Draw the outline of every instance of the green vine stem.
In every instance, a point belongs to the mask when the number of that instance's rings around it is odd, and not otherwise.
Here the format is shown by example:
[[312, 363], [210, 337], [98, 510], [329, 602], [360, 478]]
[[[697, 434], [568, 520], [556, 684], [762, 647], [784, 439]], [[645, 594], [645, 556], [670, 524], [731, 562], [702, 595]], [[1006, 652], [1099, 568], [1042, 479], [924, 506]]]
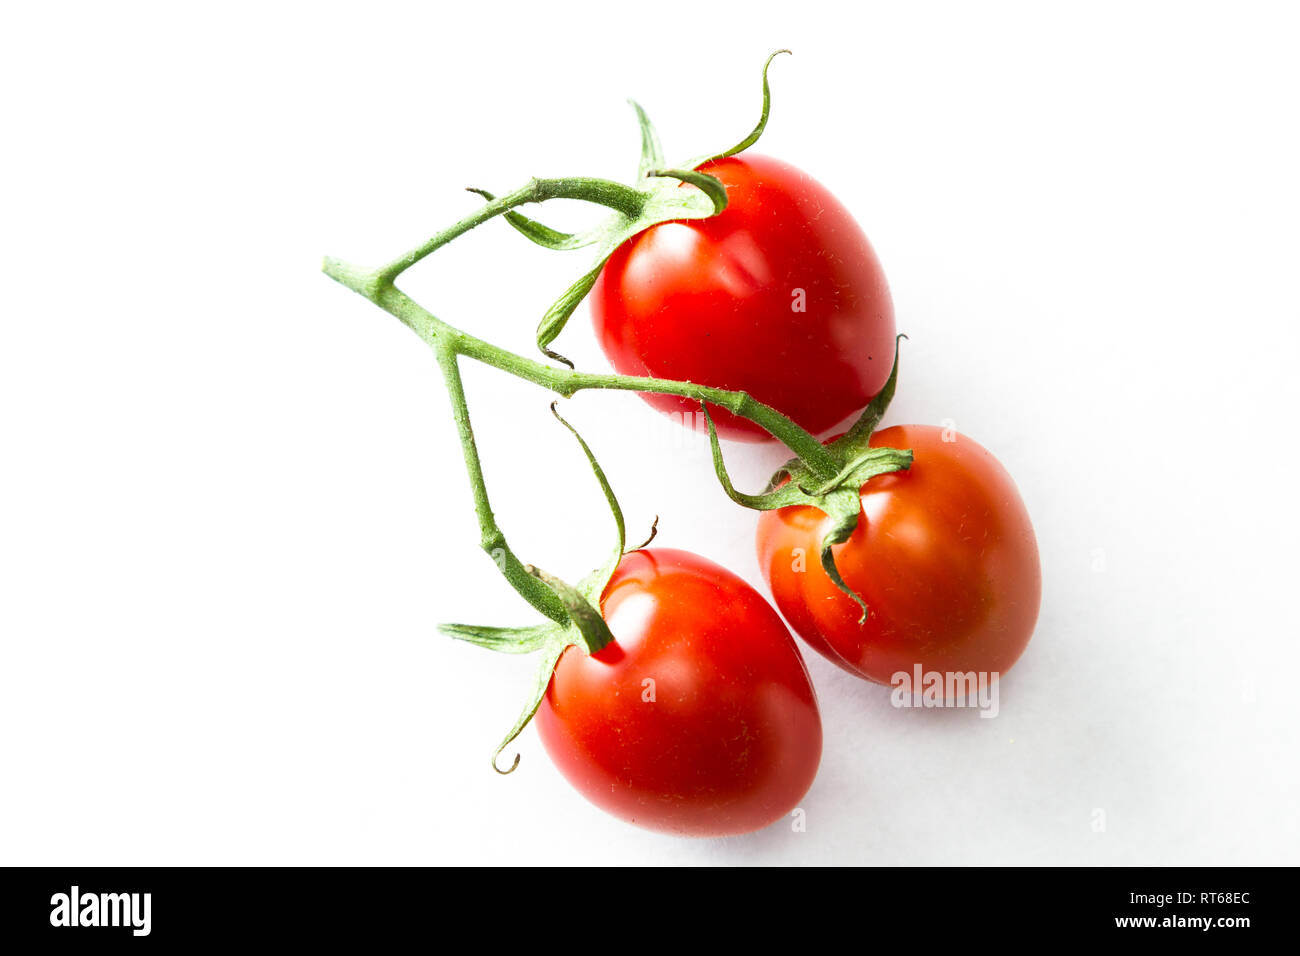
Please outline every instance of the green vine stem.
[[[601, 592], [624, 552], [624, 527], [617, 501], [590, 449], [569, 423], [598, 479], [617, 524], [618, 546], [610, 560], [574, 587], [518, 560], [493, 514], [475, 441], [459, 365], [463, 356], [568, 398], [583, 390], [616, 390], [676, 396], [699, 403], [708, 421], [716, 474], [727, 494], [740, 505], [759, 510], [804, 503], [821, 509], [830, 519], [823, 539], [822, 564], [836, 584], [868, 610], [839, 577], [830, 548], [846, 540], [858, 523], [860, 484], [874, 476], [910, 467], [912, 452], [869, 448], [868, 441], [893, 393], [898, 369], [897, 357], [888, 383], [847, 434], [827, 446], [779, 411], [743, 392], [660, 378], [582, 372], [548, 347], [594, 284], [611, 252], [634, 235], [660, 223], [712, 217], [727, 208], [724, 184], [697, 168], [713, 158], [734, 155], [756, 142], [766, 126], [770, 104], [767, 70], [775, 53], [764, 63], [762, 113], [751, 134], [731, 149], [674, 166], [665, 165], [656, 132], [642, 108], [633, 102], [641, 132], [641, 160], [634, 186], [591, 177], [536, 179], [498, 198], [486, 190], [471, 188], [486, 204], [397, 259], [379, 268], [363, 268], [332, 257], [324, 260], [324, 273], [399, 319], [432, 348], [445, 381], [471, 487], [481, 544], [512, 587], [549, 621], [517, 629], [448, 624], [444, 633], [496, 650], [518, 653], [544, 650], [542, 667], [528, 705], [492, 760], [529, 722], [546, 688], [550, 672], [564, 648], [576, 644], [594, 654], [612, 638], [599, 613]], [[537, 331], [537, 344], [542, 354], [567, 366], [561, 368], [515, 354], [442, 321], [401, 291], [395, 282], [408, 269], [455, 239], [498, 216], [536, 244], [555, 250], [597, 246], [596, 262], [545, 312]], [[728, 478], [708, 407], [720, 407], [763, 428], [794, 454], [762, 496], [739, 493]], [[520, 206], [556, 199], [580, 200], [611, 210], [608, 220], [589, 231], [572, 235], [556, 231], [517, 212]]]
[[[855, 479], [882, 466], [906, 467], [911, 460], [885, 462], [866, 451], [866, 442], [892, 392], [893, 381], [844, 438], [827, 446], [786, 416], [748, 394], [695, 383], [648, 377], [581, 372], [547, 347], [593, 285], [609, 254], [630, 237], [661, 222], [714, 216], [726, 209], [727, 197], [721, 182], [696, 168], [713, 157], [738, 154], [758, 140], [766, 126], [770, 108], [768, 68], [781, 49], [767, 58], [762, 70], [762, 110], [754, 130], [732, 148], [673, 167], [665, 167], [658, 137], [644, 110], [633, 101], [641, 134], [641, 160], [635, 185], [590, 177], [535, 179], [499, 198], [482, 189], [470, 189], [484, 198], [485, 204], [385, 266], [369, 270], [331, 257], [324, 260], [325, 273], [402, 321], [432, 348], [446, 383], [470, 481], [482, 547], [490, 554], [513, 588], [550, 620], [559, 624], [572, 618], [559, 594], [515, 556], [495, 519], [475, 443], [459, 369], [459, 358], [471, 358], [568, 398], [583, 390], [622, 390], [675, 396], [717, 407], [758, 424], [792, 451], [801, 490], [812, 487], [817, 493], [803, 492], [805, 501], [819, 502], [836, 513], [838, 534], [850, 519], [838, 499]], [[538, 330], [538, 346], [544, 354], [567, 365], [563, 369], [515, 354], [442, 321], [399, 289], [395, 282], [408, 269], [453, 240], [499, 216], [531, 240], [555, 250], [595, 244], [601, 248], [594, 267], [576, 281], [546, 313]], [[612, 210], [604, 225], [579, 235], [563, 234], [519, 214], [518, 207], [556, 199], [580, 200]], [[757, 497], [737, 493], [727, 478], [715, 440], [715, 457], [722, 486], [733, 499], [747, 507], [762, 507]]]
[[[335, 259], [326, 259], [324, 272], [401, 320], [432, 348], [446, 383], [462, 449], [480, 531], [480, 546], [491, 556], [508, 582], [529, 604], [555, 622], [568, 620], [566, 608], [546, 583], [529, 573], [510, 547], [494, 517], [472, 429], [459, 369], [460, 356], [489, 365], [567, 398], [585, 389], [607, 389], [673, 395], [715, 405], [755, 422], [785, 444], [819, 479], [830, 480], [842, 469], [835, 456], [812, 435], [783, 414], [744, 393], [666, 379], [583, 372], [550, 366], [505, 350], [443, 322], [402, 292], [385, 273], [393, 269], [366, 271]], [[441, 234], [443, 243], [459, 232], [454, 228]], [[508, 207], [501, 205], [493, 215], [503, 214]]]
[[[513, 353], [443, 322], [400, 290], [384, 274], [391, 266], [381, 270], [364, 270], [336, 259], [325, 259], [324, 272], [402, 321], [433, 349], [445, 371], [446, 356], [464, 356], [540, 386], [566, 398], [584, 390], [605, 389], [672, 395], [715, 405], [758, 424], [783, 443], [817, 475], [828, 480], [840, 470], [839, 462], [815, 437], [781, 413], [744, 392], [726, 390], [689, 382], [607, 373], [586, 373], [566, 368], [556, 368]], [[454, 228], [440, 235], [459, 234]], [[504, 207], [497, 210], [497, 216], [505, 211]]]
[[449, 350], [435, 350], [448, 392], [470, 481], [475, 510], [480, 530], [480, 546], [491, 556], [510, 585], [531, 605], [556, 623], [567, 623], [569, 615], [560, 597], [539, 577], [529, 572], [510, 548], [493, 514], [473, 433], [457, 355]]

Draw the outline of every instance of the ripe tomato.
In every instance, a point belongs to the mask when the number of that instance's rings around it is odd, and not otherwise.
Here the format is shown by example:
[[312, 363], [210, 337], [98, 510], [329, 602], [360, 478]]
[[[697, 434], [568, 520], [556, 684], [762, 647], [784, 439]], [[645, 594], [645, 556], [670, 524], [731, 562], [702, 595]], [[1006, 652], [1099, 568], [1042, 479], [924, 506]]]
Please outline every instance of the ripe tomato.
[[883, 684], [920, 663], [923, 672], [1005, 672], [1020, 657], [1032, 634], [1039, 608], [1041, 583], [1038, 551], [1030, 519], [1010, 476], [990, 452], [969, 438], [925, 424], [890, 427], [873, 435], [870, 445], [913, 449], [915, 458], [910, 470], [873, 478], [862, 487], [862, 518], [850, 540], [832, 550], [844, 581], [865, 599], [871, 611], [864, 625], [858, 623], [862, 610], [834, 585], [819, 562], [824, 514], [803, 505], [762, 514], [758, 527], [758, 559], [780, 609], [795, 630], [818, 651], [851, 672]]
[[[729, 205], [715, 218], [658, 224], [627, 241], [610, 256], [589, 300], [600, 345], [618, 373], [671, 378], [748, 392], [817, 435], [864, 407], [887, 381], [894, 352], [894, 314], [884, 274], [869, 241], [846, 209], [825, 188], [795, 168], [774, 159], [746, 154], [700, 166], [727, 186]], [[764, 430], [723, 410], [711, 410], [720, 436], [753, 441], [768, 438]], [[644, 395], [649, 404], [666, 413], [697, 414], [699, 403], [670, 396]]]
[[718, 836], [744, 833], [763, 827], [789, 813], [810, 787], [821, 757], [822, 733], [815, 693], [796, 644], [777, 614], [756, 590], [727, 570], [690, 552], [654, 548], [626, 554], [604, 591], [601, 610], [616, 640], [592, 656], [572, 646], [561, 657], [535, 719], [544, 747], [566, 778], [594, 804], [630, 823], [679, 835]]

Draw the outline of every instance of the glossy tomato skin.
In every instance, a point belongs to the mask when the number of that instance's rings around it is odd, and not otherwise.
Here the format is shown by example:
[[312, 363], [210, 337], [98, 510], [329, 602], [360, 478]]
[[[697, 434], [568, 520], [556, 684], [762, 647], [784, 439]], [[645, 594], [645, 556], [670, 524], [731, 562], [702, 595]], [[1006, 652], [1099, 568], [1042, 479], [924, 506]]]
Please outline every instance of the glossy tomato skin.
[[625, 821], [651, 829], [685, 836], [724, 836], [754, 831], [788, 814], [810, 788], [820, 760], [822, 733], [815, 693], [794, 639], [766, 600], [742, 579], [708, 560], [688, 552], [659, 548], [626, 554], [603, 594], [602, 610], [616, 640], [592, 657], [572, 646], [561, 657], [535, 719], [545, 749], [565, 777], [594, 804]]
[[849, 672], [885, 684], [899, 671], [912, 675], [918, 663], [924, 673], [1005, 673], [1022, 654], [1034, 630], [1040, 603], [1041, 581], [1038, 549], [1029, 516], [1011, 477], [989, 451], [965, 436], [929, 425], [908, 425], [887, 428], [873, 435], [870, 445], [913, 449], [915, 457], [910, 471], [875, 477], [862, 487], [863, 516], [851, 539], [833, 550], [844, 581], [865, 599], [871, 610], [865, 625], [859, 625], [860, 608], [831, 583], [818, 560], [824, 515], [809, 506], [763, 513], [757, 530], [760, 566], [787, 621], [813, 647]]
[[[815, 435], [824, 432], [867, 404], [887, 380], [894, 353], [895, 329], [892, 303], [880, 262], [858, 224], [830, 192], [796, 168], [771, 158], [744, 154], [701, 166], [726, 184], [729, 206], [715, 218], [659, 224], [626, 242], [611, 255], [590, 297], [597, 337], [615, 369], [622, 374], [664, 377], [746, 392], [781, 411]], [[766, 431], [725, 411], [711, 408], [720, 436], [757, 442], [769, 438]], [[644, 395], [649, 404], [664, 412], [694, 416], [699, 403], [670, 396]]]

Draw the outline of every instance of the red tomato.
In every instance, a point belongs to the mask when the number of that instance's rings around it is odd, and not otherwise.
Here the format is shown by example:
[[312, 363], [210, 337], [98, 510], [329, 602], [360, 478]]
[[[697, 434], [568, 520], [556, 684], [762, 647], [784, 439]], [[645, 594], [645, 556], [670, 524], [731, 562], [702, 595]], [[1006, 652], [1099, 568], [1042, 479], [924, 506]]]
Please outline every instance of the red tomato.
[[867, 622], [858, 624], [861, 609], [835, 586], [820, 565], [820, 543], [825, 516], [815, 508], [800, 506], [763, 513], [758, 526], [758, 558], [778, 606], [795, 630], [814, 648], [849, 671], [882, 684], [920, 664], [923, 672], [1005, 672], [1020, 656], [1031, 637], [1039, 610], [1041, 583], [1038, 551], [1030, 519], [1010, 476], [991, 453], [969, 438], [930, 425], [888, 427], [872, 436], [871, 445], [915, 450], [911, 470], [873, 478], [862, 487], [862, 518], [852, 538], [832, 551], [843, 578], [870, 606]]
[[822, 733], [815, 693], [796, 644], [777, 614], [758, 592], [733, 573], [697, 555], [678, 550], [651, 549], [625, 555], [605, 590], [601, 609], [616, 640], [592, 656], [573, 646], [563, 653], [535, 719], [544, 747], [566, 778], [594, 804], [630, 823], [679, 835], [720, 836], [751, 832], [787, 815], [810, 788], [821, 757]]
[[[610, 257], [590, 297], [596, 331], [603, 349], [618, 373], [670, 378], [748, 392], [815, 434], [826, 431], [866, 405], [887, 380], [894, 354], [895, 330], [892, 304], [882, 269], [865, 235], [846, 209], [825, 188], [795, 168], [774, 159], [746, 154], [709, 163], [700, 167], [726, 184], [729, 206], [715, 218], [656, 225], [621, 245]], [[720, 436], [753, 441], [768, 438], [766, 431], [725, 411], [711, 409]], [[645, 395], [647, 401], [662, 412], [695, 415], [699, 403], [671, 396]]]

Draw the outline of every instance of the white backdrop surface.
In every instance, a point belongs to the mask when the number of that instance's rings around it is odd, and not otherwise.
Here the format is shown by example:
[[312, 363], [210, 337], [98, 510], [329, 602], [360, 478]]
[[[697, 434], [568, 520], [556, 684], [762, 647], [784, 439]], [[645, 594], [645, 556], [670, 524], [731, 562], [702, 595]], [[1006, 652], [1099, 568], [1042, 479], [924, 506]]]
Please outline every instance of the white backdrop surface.
[[[1300, 199], [1296, 12], [1285, 4], [806, 3], [700, 7], [687, 18], [628, 5], [268, 4], [22, 7], [4, 13], [0, 339], [0, 864], [353, 863], [1298, 863], [1296, 385]], [[907, 343], [893, 422], [951, 422], [992, 450], [1015, 476], [1037, 527], [1045, 580], [1036, 638], [1002, 686], [1000, 715], [891, 709], [887, 695], [806, 654], [821, 700], [827, 745], [802, 834], [781, 823], [748, 838], [689, 842], [635, 830], [591, 808], [558, 776], [530, 731], [513, 777], [492, 774], [487, 757], [521, 705], [531, 666], [437, 636], [438, 621], [525, 622], [531, 617], [481, 553], [449, 413], [430, 353], [407, 329], [318, 273], [322, 254], [383, 262], [475, 207], [466, 184], [503, 191], [536, 174], [632, 175], [637, 133], [624, 96], [641, 100], [678, 158], [731, 144], [753, 124], [761, 59], [780, 45], [795, 52], [773, 64], [773, 116], [761, 148], [817, 176], [856, 213], [884, 262]], [[548, 416], [546, 394], [487, 369], [469, 368], [467, 386], [498, 516], [520, 555], [573, 579], [606, 553], [609, 521], [577, 449]], [[702, 552], [762, 586], [752, 545], [754, 516], [730, 505], [712, 479], [705, 441], [676, 431], [630, 395], [586, 394], [565, 405], [620, 491], [634, 537], [660, 514], [660, 543]], [[585, 253], [548, 254], [493, 222], [410, 272], [406, 289], [447, 320], [526, 353], [540, 311], [583, 267]], [[729, 447], [735, 475], [756, 486], [783, 456], [772, 448]], [[581, 367], [605, 368], [583, 309], [560, 342]], [[591, 221], [584, 209], [552, 212], [561, 225]]]

